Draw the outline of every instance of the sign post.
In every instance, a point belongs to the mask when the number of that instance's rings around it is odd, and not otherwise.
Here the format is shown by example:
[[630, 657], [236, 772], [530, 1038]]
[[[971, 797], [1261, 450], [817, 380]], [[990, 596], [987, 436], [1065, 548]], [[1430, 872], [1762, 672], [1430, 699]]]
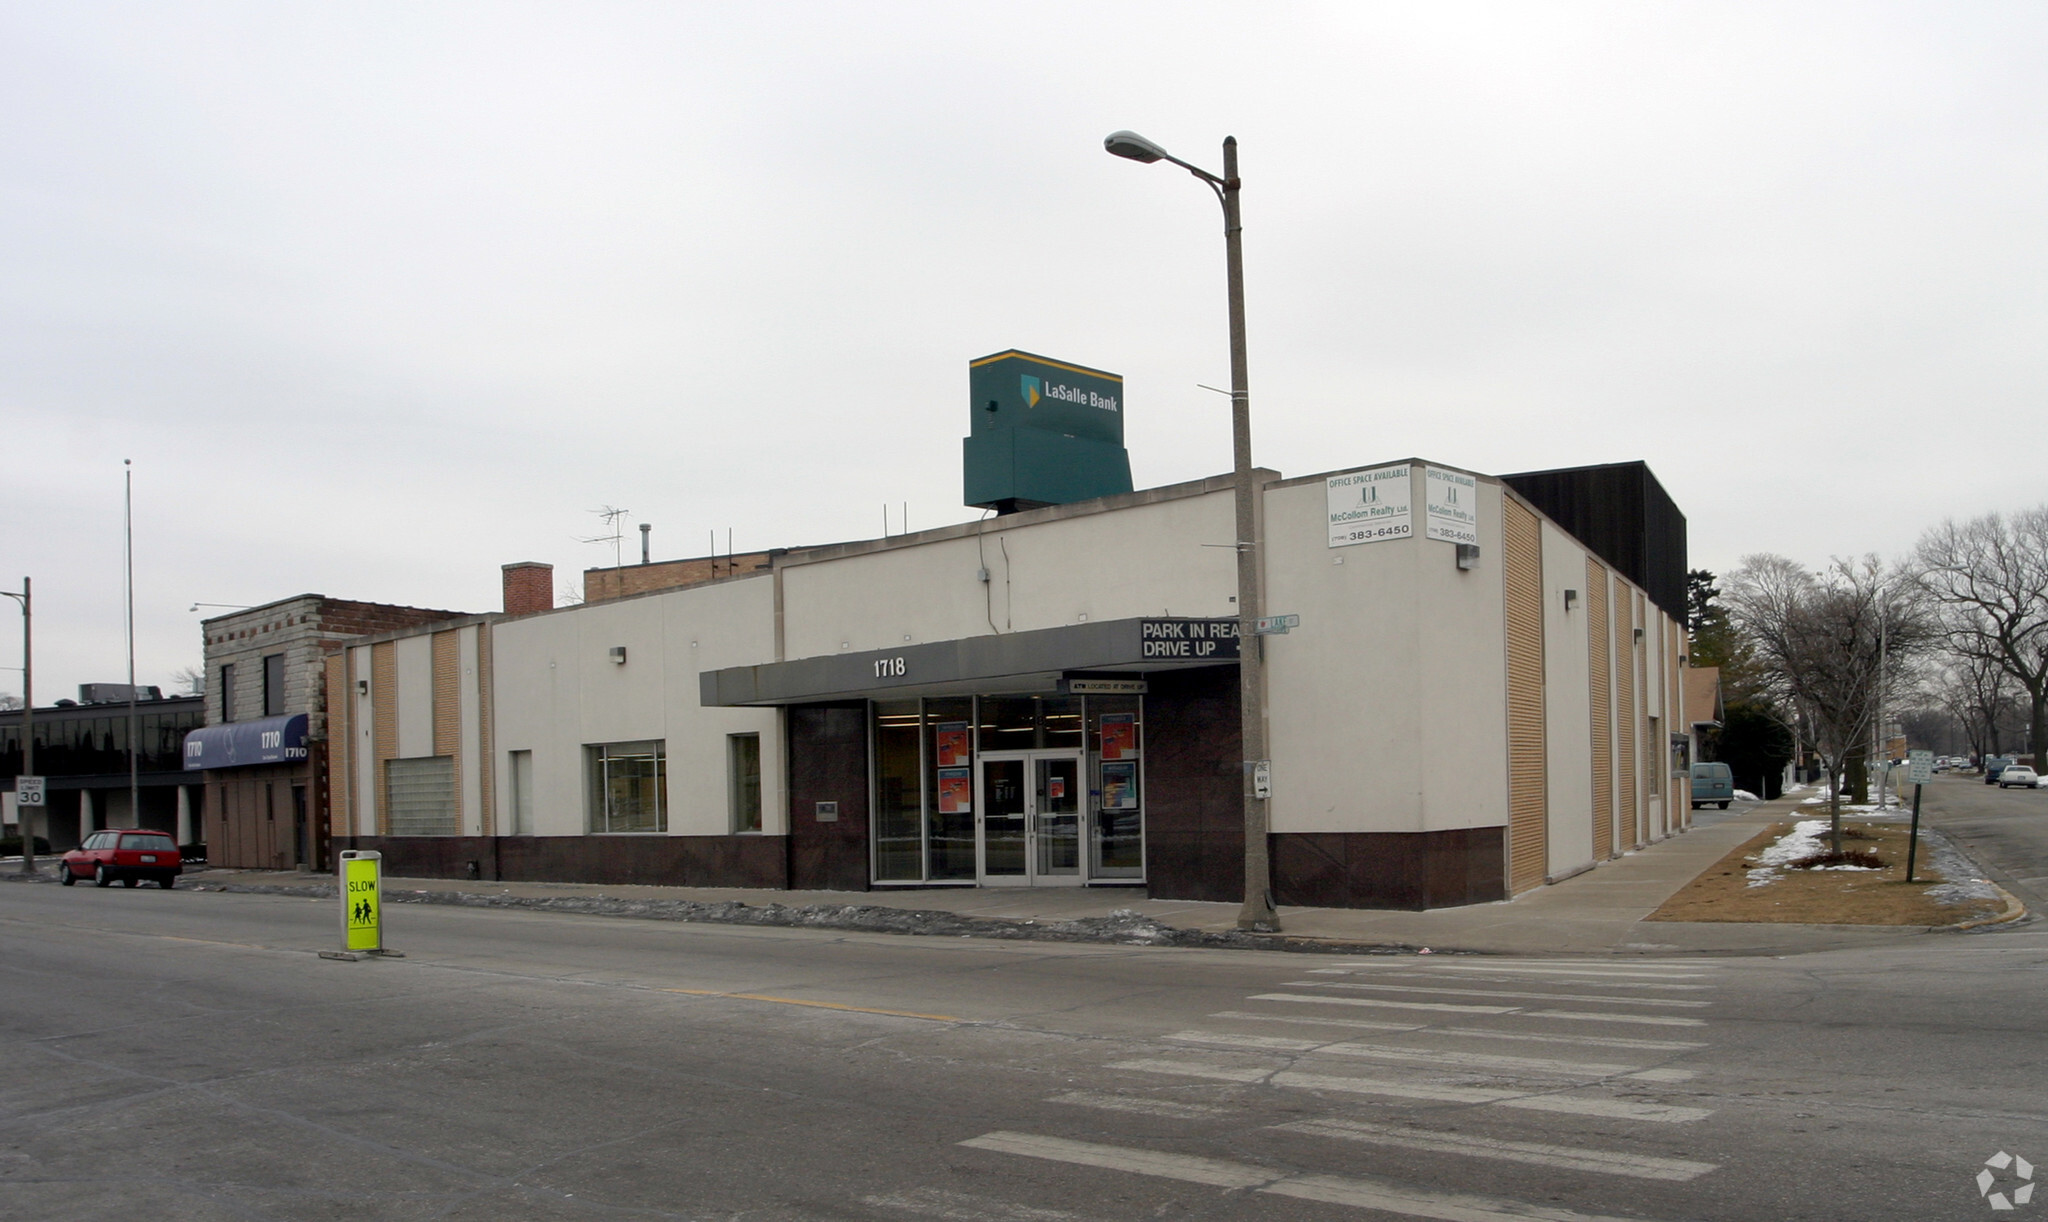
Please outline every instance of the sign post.
[[1914, 878], [1918, 828], [1920, 820], [1922, 790], [1926, 782], [1931, 779], [1933, 755], [1932, 750], [1914, 750], [1909, 753], [1909, 780], [1915, 786], [1909, 843], [1908, 863], [1905, 877], [1907, 882], [1912, 882]]
[[341, 905], [342, 948], [338, 951], [321, 951], [320, 957], [355, 961], [364, 955], [403, 957], [399, 952], [386, 949], [382, 941], [381, 910], [381, 853], [367, 850], [344, 850], [339, 855], [339, 890]]

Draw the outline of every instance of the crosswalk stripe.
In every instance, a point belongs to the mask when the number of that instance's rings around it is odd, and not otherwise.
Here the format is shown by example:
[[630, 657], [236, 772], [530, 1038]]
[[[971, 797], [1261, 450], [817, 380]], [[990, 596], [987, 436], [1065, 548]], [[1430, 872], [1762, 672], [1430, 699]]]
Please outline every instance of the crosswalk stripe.
[[1512, 1142], [1462, 1134], [1413, 1129], [1335, 1118], [1282, 1123], [1276, 1129], [1373, 1144], [1525, 1163], [1653, 1180], [1688, 1181], [1719, 1168], [1715, 1164], [1537, 1143]]
[[[1706, 1042], [1499, 1031], [1481, 1028], [1433, 1027], [1425, 1024], [1393, 1023], [1320, 1016], [1277, 1015], [1246, 1011], [1219, 1011], [1207, 1017], [1302, 1026], [1376, 1030], [1394, 1032], [1428, 1031], [1436, 1035], [1524, 1042], [1534, 1042], [1653, 1051], [1682, 1052], [1710, 1047]], [[1311, 998], [1304, 1000], [1339, 1001], [1344, 999]]]
[[1635, 1073], [1640, 1067], [1622, 1064], [1576, 1062], [1547, 1058], [1536, 1058], [1405, 1048], [1396, 1046], [1353, 1043], [1332, 1044], [1322, 1049], [1323, 1053], [1368, 1059], [1440, 1065], [1459, 1068], [1570, 1077], [1606, 1077]]
[[1705, 1020], [1685, 1017], [1533, 1010], [1519, 1011], [1519, 1016], [1526, 1017], [1655, 1025], [1698, 1027], [1707, 1025]]
[[1209, 1158], [1020, 1133], [997, 1131], [961, 1142], [966, 1147], [1172, 1179], [1231, 1189], [1261, 1188], [1281, 1177], [1273, 1172], [1250, 1165]]
[[1110, 1063], [1106, 1068], [1119, 1070], [1160, 1073], [1176, 1076], [1201, 1078], [1211, 1080], [1251, 1083], [1264, 1081], [1274, 1073], [1272, 1069], [1227, 1066], [1149, 1058], [1137, 1059]]
[[1162, 1036], [1167, 1040], [1275, 1051], [1310, 1051], [1324, 1047], [1329, 1041], [1191, 1031], [1183, 1031]]
[[1392, 1045], [1341, 1042], [1337, 1043], [1195, 1031], [1184, 1031], [1164, 1036], [1167, 1040], [1212, 1045], [1284, 1051], [1297, 1051], [1358, 1058], [1575, 1077], [1607, 1077], [1630, 1074], [1642, 1069], [1639, 1065], [1577, 1062], [1553, 1059], [1506, 1056], [1415, 1048]]
[[1425, 1024], [1379, 1022], [1364, 1020], [1323, 1017], [1304, 1017], [1288, 1015], [1273, 1015], [1241, 1011], [1212, 1012], [1208, 1017], [1296, 1025], [1325, 1026], [1397, 1032], [1417, 1031], [1428, 1029]]
[[1046, 1102], [1089, 1107], [1103, 1110], [1160, 1116], [1177, 1119], [1210, 1119], [1234, 1114], [1230, 1109], [1216, 1106], [1088, 1091], [1074, 1091], [1052, 1097]]
[[1658, 1040], [1637, 1038], [1507, 1032], [1482, 1028], [1436, 1027], [1429, 1029], [1432, 1034], [1471, 1038], [1482, 1038], [1508, 1041], [1554, 1043], [1580, 1046], [1607, 1047], [1656, 1051], [1693, 1051], [1711, 1046], [1701, 1041]]
[[[1677, 962], [1608, 959], [1575, 961], [1551, 959], [1533, 960], [1485, 957], [1452, 959], [1436, 958], [1431, 960], [1429, 966], [1434, 969], [1456, 968], [1478, 970], [1510, 969], [1536, 971], [1566, 971], [1575, 970], [1660, 972], [1680, 974], [1712, 974], [1721, 970], [1722, 964], [1704, 960]], [[1378, 960], [1340, 962], [1334, 965], [1345, 967], [1381, 967], [1419, 963], [1419, 960]]]
[[1268, 1070], [1156, 1059], [1143, 1059], [1109, 1064], [1109, 1069], [1130, 1070], [1223, 1081], [1248, 1082], [1264, 1081], [1277, 1087], [1332, 1091], [1441, 1102], [1494, 1105], [1528, 1110], [1665, 1123], [1685, 1123], [1711, 1116], [1712, 1110], [1607, 1099], [1588, 1099], [1552, 1094], [1538, 1094], [1494, 1088], [1460, 1087], [1321, 1074]]
[[[1576, 976], [1563, 981], [1541, 980], [1526, 981], [1519, 979], [1519, 974], [1503, 973], [1478, 974], [1465, 973], [1449, 978], [1457, 983], [1546, 984], [1558, 983], [1581, 987], [1591, 987], [1621, 990], [1658, 990], [1676, 992], [1698, 992], [1715, 990], [1717, 985], [1631, 979], [1623, 980]], [[1431, 971], [1406, 971], [1390, 970], [1370, 974], [1375, 979], [1443, 979], [1439, 972]], [[1352, 973], [1330, 973], [1325, 969], [1315, 969], [1309, 974], [1335, 974], [1352, 975]]]
[[959, 1143], [966, 1147], [1077, 1165], [1090, 1166], [1229, 1189], [1243, 1189], [1447, 1222], [1637, 1222], [1497, 1198], [1432, 1191], [1370, 1177], [1284, 1174], [1244, 1163], [999, 1130]]
[[1604, 967], [1524, 966], [1482, 964], [1443, 963], [1432, 966], [1432, 971], [1480, 972], [1509, 971], [1517, 974], [1540, 975], [1559, 975], [1610, 978], [1631, 978], [1651, 980], [1692, 979], [1706, 979], [1711, 973], [1695, 970], [1623, 970]]
[[1701, 1008], [1711, 1006], [1712, 1002], [1684, 999], [1621, 997], [1593, 995], [1555, 994], [1523, 991], [1485, 990], [1327, 981], [1289, 981], [1283, 987], [1305, 987], [1385, 992], [1433, 994], [1443, 996], [1589, 1002], [1646, 1006]]
[[1323, 1004], [1453, 1013], [1498, 1015], [1515, 1013], [1520, 1007], [1406, 1002], [1382, 999], [1354, 998], [1291, 994], [1257, 994], [1247, 1000]]

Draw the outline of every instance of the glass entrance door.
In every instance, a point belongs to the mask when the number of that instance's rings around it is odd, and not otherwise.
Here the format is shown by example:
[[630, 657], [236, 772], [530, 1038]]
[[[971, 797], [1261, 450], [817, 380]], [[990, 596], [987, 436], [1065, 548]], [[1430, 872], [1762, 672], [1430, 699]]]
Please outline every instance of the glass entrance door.
[[989, 885], [1079, 885], [1082, 880], [1080, 853], [1085, 792], [1081, 754], [1070, 751], [981, 753], [977, 765], [981, 881]]

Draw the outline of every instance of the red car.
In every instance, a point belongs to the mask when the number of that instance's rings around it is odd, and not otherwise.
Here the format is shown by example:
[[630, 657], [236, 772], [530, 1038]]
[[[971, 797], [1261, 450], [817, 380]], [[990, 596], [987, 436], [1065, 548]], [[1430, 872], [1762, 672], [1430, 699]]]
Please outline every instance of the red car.
[[91, 833], [80, 846], [64, 855], [60, 866], [60, 881], [67, 887], [82, 879], [91, 878], [98, 887], [107, 887], [117, 879], [132, 888], [145, 879], [155, 881], [163, 889], [171, 889], [182, 870], [181, 855], [172, 837], [163, 832], [144, 829], [110, 829]]

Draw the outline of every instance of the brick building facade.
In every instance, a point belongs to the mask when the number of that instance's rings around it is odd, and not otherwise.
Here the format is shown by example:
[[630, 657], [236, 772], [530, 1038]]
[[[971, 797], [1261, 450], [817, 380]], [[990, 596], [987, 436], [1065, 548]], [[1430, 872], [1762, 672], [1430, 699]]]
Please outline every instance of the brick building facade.
[[[253, 868], [328, 868], [328, 801], [325, 759], [327, 740], [326, 657], [346, 639], [464, 617], [460, 612], [336, 599], [317, 594], [303, 594], [203, 621], [206, 727], [187, 740], [185, 767], [205, 778], [199, 835], [213, 864]], [[211, 768], [204, 741], [253, 728], [259, 722], [280, 740], [291, 737], [282, 760]]]

